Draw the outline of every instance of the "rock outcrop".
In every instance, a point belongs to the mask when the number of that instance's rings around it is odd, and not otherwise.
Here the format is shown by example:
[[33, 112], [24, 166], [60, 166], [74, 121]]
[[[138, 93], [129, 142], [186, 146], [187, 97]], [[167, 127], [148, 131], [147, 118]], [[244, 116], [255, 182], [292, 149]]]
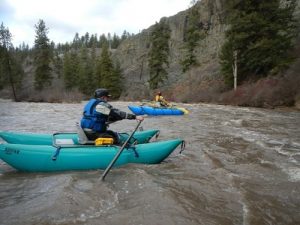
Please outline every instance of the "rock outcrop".
[[[195, 5], [200, 14], [199, 21], [206, 26], [206, 35], [204, 39], [200, 41], [195, 52], [198, 62], [198, 66], [183, 74], [180, 62], [184, 53], [183, 40], [186, 20], [188, 9], [177, 14], [171, 17], [165, 18], [171, 30], [171, 36], [169, 41], [170, 49], [169, 59], [168, 78], [160, 88], [170, 98], [174, 100], [185, 100], [185, 96], [190, 95], [203, 81], [207, 82], [211, 80], [219, 77], [219, 70], [218, 55], [224, 39], [224, 31], [226, 28], [224, 24], [224, 13], [223, 8], [224, 0], [202, 0]], [[153, 91], [150, 90], [148, 82], [149, 78], [148, 57], [149, 46], [150, 46], [149, 36], [153, 28], [153, 25], [140, 33], [123, 42], [113, 54], [114, 59], [119, 61], [124, 75], [123, 86], [124, 84], [124, 91], [121, 98], [126, 100], [148, 98], [153, 95]]]
[[[199, 13], [199, 23], [204, 24], [206, 29], [206, 34], [204, 39], [200, 40], [195, 51], [198, 64], [186, 72], [182, 72], [182, 68], [180, 63], [184, 54], [184, 41], [185, 23], [188, 13], [188, 9], [168, 18], [164, 18], [167, 22], [171, 30], [171, 36], [169, 42], [170, 47], [168, 75], [168, 79], [159, 88], [167, 98], [173, 101], [188, 102], [200, 102], [198, 101], [225, 103], [226, 104], [235, 104], [229, 100], [225, 101], [226, 97], [222, 96], [226, 89], [220, 71], [219, 56], [221, 47], [224, 42], [224, 35], [227, 28], [225, 22], [226, 14], [224, 4], [226, 0], [200, 0], [195, 6]], [[149, 78], [148, 55], [150, 44], [149, 35], [153, 29], [153, 25], [140, 33], [123, 42], [113, 54], [114, 59], [119, 61], [124, 75], [123, 82], [124, 90], [121, 96], [122, 100], [139, 100], [152, 98], [155, 90], [150, 90], [148, 82]], [[290, 78], [285, 77], [274, 90], [279, 89], [286, 89], [284, 79], [289, 79], [293, 81], [299, 71], [294, 71], [292, 75], [288, 74]], [[247, 104], [247, 100], [239, 99], [242, 105], [260, 106], [265, 104], [254, 104], [251, 99]], [[300, 15], [300, 0], [296, 0], [298, 5], [295, 15]], [[250, 95], [254, 90], [250, 87], [248, 92], [243, 95]], [[293, 67], [296, 67], [300, 60], [296, 60]], [[295, 96], [299, 96], [299, 93], [289, 97], [294, 98], [296, 103]], [[262, 96], [261, 102], [267, 101]], [[284, 104], [291, 104], [284, 102], [286, 98], [281, 101]], [[300, 46], [300, 39], [297, 46]], [[271, 99], [268, 104], [272, 104]], [[272, 93], [278, 96], [278, 93]]]

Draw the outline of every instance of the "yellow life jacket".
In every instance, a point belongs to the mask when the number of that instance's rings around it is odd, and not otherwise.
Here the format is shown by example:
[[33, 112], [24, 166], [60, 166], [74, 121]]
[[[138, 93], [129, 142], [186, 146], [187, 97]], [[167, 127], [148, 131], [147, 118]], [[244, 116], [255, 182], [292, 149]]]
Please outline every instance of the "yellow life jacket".
[[155, 101], [158, 102], [162, 101], [161, 100], [161, 97], [163, 96], [157, 95], [155, 97]]

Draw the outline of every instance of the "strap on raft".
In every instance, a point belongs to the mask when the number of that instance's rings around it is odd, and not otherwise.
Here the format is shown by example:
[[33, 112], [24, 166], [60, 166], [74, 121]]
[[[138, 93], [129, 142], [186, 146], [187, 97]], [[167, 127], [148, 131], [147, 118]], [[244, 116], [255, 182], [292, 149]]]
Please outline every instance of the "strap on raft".
[[55, 161], [56, 161], [57, 158], [60, 152], [61, 148], [61, 146], [58, 146], [53, 156], [52, 155], [52, 160]]
[[186, 147], [185, 140], [183, 140], [181, 144], [181, 149], [179, 153], [180, 155], [185, 149], [185, 145]]
[[136, 152], [136, 147], [133, 145], [132, 145], [128, 148], [127, 146], [127, 150], [133, 150], [134, 153], [136, 158], [139, 158], [139, 155], [137, 151]]
[[158, 131], [155, 136], [155, 140], [157, 140], [160, 134], [160, 131]]

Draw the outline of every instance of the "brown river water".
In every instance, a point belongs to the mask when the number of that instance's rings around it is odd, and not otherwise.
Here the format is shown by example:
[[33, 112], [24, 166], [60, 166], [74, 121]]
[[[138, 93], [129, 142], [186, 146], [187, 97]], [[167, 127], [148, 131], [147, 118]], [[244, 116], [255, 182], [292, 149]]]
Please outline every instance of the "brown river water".
[[[76, 172], [72, 171], [59, 173], [22, 173], [15, 170], [0, 160], [0, 225], [34, 224], [45, 225], [59, 224], [148, 225], [192, 225], [196, 224], [211, 225], [227, 225], [300, 224], [300, 112], [291, 110], [273, 110], [202, 104], [182, 104], [181, 106], [189, 109], [191, 114], [184, 116], [148, 117], [142, 122], [143, 129], [160, 129], [158, 140], [181, 138], [186, 141], [186, 148], [182, 155], [178, 154], [179, 150], [173, 153], [163, 163], [155, 165], [146, 165], [134, 164], [112, 169], [104, 182], [100, 180], [103, 170]], [[0, 99], [0, 130], [47, 133], [75, 131], [75, 123], [80, 120], [84, 101], [80, 104], [16, 103]], [[136, 121], [124, 120], [111, 125], [110, 129], [121, 132], [130, 132], [136, 127]], [[127, 107], [130, 102], [111, 102], [116, 107], [129, 112]]]

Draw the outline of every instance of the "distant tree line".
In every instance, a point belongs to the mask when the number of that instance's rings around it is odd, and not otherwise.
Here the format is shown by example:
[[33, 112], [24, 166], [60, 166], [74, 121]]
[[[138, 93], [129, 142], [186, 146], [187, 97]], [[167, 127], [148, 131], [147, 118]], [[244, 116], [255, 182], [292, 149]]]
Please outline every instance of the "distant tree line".
[[[111, 58], [111, 48], [117, 48], [121, 42], [130, 37], [129, 33], [124, 32], [121, 39], [115, 34], [112, 39], [108, 33], [108, 37], [102, 34], [98, 40], [96, 35], [91, 35], [91, 38], [88, 33], [80, 38], [77, 32], [71, 44], [60, 45], [56, 46], [58, 51], [63, 53], [62, 57], [56, 55], [56, 64], [59, 68], [63, 68], [62, 74], [66, 89], [70, 90], [76, 88], [77, 88], [83, 93], [87, 95], [91, 95], [97, 87], [101, 87], [108, 88], [114, 97], [114, 98], [118, 98], [122, 91], [121, 79], [122, 77], [121, 70], [118, 61], [114, 64]], [[60, 62], [61, 58], [63, 62]]]
[[121, 80], [122, 76], [119, 64], [118, 63], [114, 64], [112, 60], [108, 45], [106, 43], [101, 50], [101, 54], [97, 55], [96, 52], [97, 48], [93, 47], [90, 49], [84, 46], [81, 47], [78, 51], [74, 50], [67, 51], [64, 55], [63, 60], [63, 78], [65, 83], [65, 87], [70, 90], [70, 89], [77, 88], [83, 93], [87, 95], [92, 94], [94, 90], [98, 87], [103, 87], [108, 88], [114, 97], [117, 98], [120, 96], [122, 89]]
[[117, 48], [121, 42], [133, 36], [125, 30], [120, 38], [115, 33], [112, 37], [109, 32], [108, 35], [101, 34], [98, 38], [96, 33], [91, 35], [87, 32], [84, 36], [80, 37], [77, 32], [72, 42], [68, 43], [58, 43], [57, 45], [49, 40], [48, 35], [48, 28], [43, 20], [39, 20], [35, 27], [35, 39], [33, 48], [29, 48], [29, 46], [24, 43], [15, 48], [12, 44], [12, 36], [8, 28], [2, 23], [0, 29], [0, 90], [8, 85], [11, 86], [15, 100], [18, 100], [16, 89], [22, 89], [22, 80], [24, 76], [24, 66], [31, 64], [34, 68], [34, 89], [40, 91], [52, 85], [53, 78], [53, 74], [57, 74], [64, 82], [65, 88], [69, 90], [76, 89], [87, 95], [92, 94], [95, 88], [100, 87], [109, 88], [112, 94], [115, 98], [119, 97], [122, 91], [122, 87], [121, 83], [122, 73], [118, 62], [113, 63], [111, 56], [111, 50]]
[[103, 46], [108, 44], [110, 49], [117, 49], [120, 44], [120, 43], [134, 35], [132, 34], [131, 34], [125, 30], [124, 31], [120, 38], [119, 36], [115, 34], [114, 33], [112, 37], [110, 33], [106, 34], [108, 35], [103, 34], [98, 37], [97, 34], [92, 34], [90, 35], [87, 31], [86, 34], [80, 37], [78, 33], [76, 33], [74, 37], [72, 42], [68, 42], [63, 44], [59, 43], [55, 46], [56, 50], [61, 53], [72, 49], [76, 49], [77, 50], [84, 46], [84, 47], [89, 48], [95, 47], [96, 48], [102, 48]]

